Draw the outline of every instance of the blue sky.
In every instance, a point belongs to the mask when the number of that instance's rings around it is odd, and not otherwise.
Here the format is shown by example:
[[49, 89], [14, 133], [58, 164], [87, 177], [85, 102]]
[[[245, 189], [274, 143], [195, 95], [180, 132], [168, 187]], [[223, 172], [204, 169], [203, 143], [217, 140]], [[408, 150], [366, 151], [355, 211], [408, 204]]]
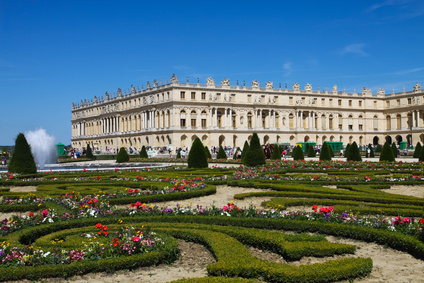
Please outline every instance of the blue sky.
[[183, 82], [187, 76], [194, 83], [198, 77], [203, 84], [210, 75], [219, 83], [225, 76], [231, 80], [231, 85], [245, 81], [248, 86], [255, 78], [263, 86], [269, 79], [276, 86], [298, 82], [302, 88], [309, 82], [315, 90], [336, 85], [349, 92], [367, 87], [374, 93], [381, 87], [387, 92], [409, 90], [419, 81], [424, 87], [424, 0], [352, 1], [98, 1], [20, 1], [0, 0], [0, 145], [13, 145], [16, 134], [42, 127], [59, 142], [70, 145], [71, 131], [71, 103], [118, 91], [117, 88], [128, 89], [132, 85], [142, 87], [148, 81], [169, 79], [174, 72]]

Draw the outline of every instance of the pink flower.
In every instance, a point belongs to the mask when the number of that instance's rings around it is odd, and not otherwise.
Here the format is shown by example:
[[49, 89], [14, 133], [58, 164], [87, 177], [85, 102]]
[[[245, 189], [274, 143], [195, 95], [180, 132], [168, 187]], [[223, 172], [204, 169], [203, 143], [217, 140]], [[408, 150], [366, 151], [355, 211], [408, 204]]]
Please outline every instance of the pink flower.
[[48, 213], [48, 210], [43, 210], [42, 213], [42, 217], [45, 217], [43, 218], [47, 217]]
[[225, 211], [229, 208], [227, 206], [223, 206], [223, 211]]
[[136, 237], [138, 236], [134, 237], [131, 239], [133, 242], [137, 242], [140, 241], [140, 237]]
[[405, 223], [410, 223], [410, 219], [406, 217], [403, 219], [404, 224]]
[[329, 206], [328, 209], [331, 213], [334, 209], [333, 206]]

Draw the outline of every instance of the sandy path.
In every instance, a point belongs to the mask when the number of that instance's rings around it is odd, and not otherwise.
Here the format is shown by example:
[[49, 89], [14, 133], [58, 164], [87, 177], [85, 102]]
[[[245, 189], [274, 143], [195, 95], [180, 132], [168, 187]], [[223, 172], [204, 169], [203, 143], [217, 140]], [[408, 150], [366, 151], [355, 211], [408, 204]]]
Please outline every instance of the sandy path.
[[413, 196], [421, 198], [424, 198], [424, 186], [408, 186], [396, 185], [398, 186], [393, 186], [389, 189], [382, 190], [382, 191], [393, 194], [398, 194], [402, 195]]

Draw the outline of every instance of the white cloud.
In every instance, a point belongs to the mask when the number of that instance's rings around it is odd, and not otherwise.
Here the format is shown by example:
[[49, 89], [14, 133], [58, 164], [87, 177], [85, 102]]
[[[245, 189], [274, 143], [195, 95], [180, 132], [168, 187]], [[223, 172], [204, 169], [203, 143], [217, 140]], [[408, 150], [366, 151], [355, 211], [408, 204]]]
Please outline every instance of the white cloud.
[[424, 67], [419, 67], [421, 68], [415, 68], [401, 71], [395, 72], [395, 75], [403, 75], [417, 72], [422, 71], [424, 70]]
[[362, 56], [366, 56], [370, 55], [368, 53], [364, 51], [365, 44], [364, 43], [360, 43], [358, 44], [351, 44], [344, 47], [340, 53], [340, 55], [343, 55], [351, 53], [354, 54]]

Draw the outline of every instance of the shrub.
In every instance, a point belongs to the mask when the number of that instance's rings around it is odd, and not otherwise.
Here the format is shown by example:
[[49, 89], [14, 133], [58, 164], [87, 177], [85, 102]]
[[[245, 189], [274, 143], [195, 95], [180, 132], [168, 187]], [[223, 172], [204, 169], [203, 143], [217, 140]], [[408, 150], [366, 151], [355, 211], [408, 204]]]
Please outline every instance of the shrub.
[[205, 153], [205, 149], [202, 143], [199, 138], [196, 138], [192, 144], [188, 157], [188, 168], [206, 168], [208, 167], [208, 163], [207, 158]]
[[304, 153], [306, 153], [306, 155], [309, 151], [309, 147], [310, 147], [308, 143], [306, 143], [305, 146]]
[[316, 157], [316, 152], [313, 146], [310, 146], [308, 150], [307, 155], [309, 157]]
[[141, 150], [140, 153], [140, 157], [143, 158], [148, 158], [148, 156], [145, 146], [143, 145]]
[[355, 141], [354, 141], [350, 147], [349, 152], [349, 154], [347, 156], [347, 161], [362, 161], [362, 159], [357, 145]]
[[335, 156], [332, 148], [329, 144], [328, 146], [331, 158], [332, 157], [334, 157]]
[[420, 152], [419, 159], [419, 161], [424, 162], [424, 149], [422, 148]]
[[86, 157], [92, 160], [95, 160], [95, 156], [93, 155], [92, 150], [89, 143], [88, 145], [87, 143]]
[[262, 165], [266, 163], [265, 158], [265, 156], [262, 147], [261, 147], [257, 133], [253, 133], [248, 151], [246, 153], [243, 160], [241, 161], [247, 166], [251, 166], [251, 167], [259, 165]]
[[304, 160], [304, 156], [302, 148], [299, 145], [297, 146], [293, 149], [293, 159], [296, 160]]
[[23, 133], [19, 133], [15, 141], [15, 148], [13, 152], [11, 160], [8, 166], [8, 170], [15, 173], [26, 174], [37, 173], [37, 170], [33, 155], [30, 146], [27, 141]]
[[397, 155], [397, 147], [395, 143], [393, 142], [391, 146], [393, 153], [393, 154], [396, 159]]
[[244, 159], [244, 158], [246, 154], [249, 149], [250, 146], [249, 145], [248, 141], [245, 141], [243, 148], [241, 158], [242, 163]]
[[206, 157], [207, 159], [211, 159], [212, 158], [211, 153], [207, 146], [204, 147]]
[[351, 144], [349, 144], [351, 143], [347, 144], [344, 152], [344, 156], [347, 157], [348, 156]]
[[275, 145], [273, 149], [272, 155], [271, 158], [273, 160], [277, 160], [281, 159], [281, 154], [280, 147], [277, 145]]
[[388, 142], [386, 142], [383, 147], [381, 152], [380, 159], [378, 160], [383, 161], [387, 161], [391, 162], [395, 161], [395, 159], [392, 148], [391, 147]]
[[415, 158], [419, 158], [422, 150], [422, 147], [420, 142], [416, 142], [418, 143], [416, 144], [414, 153], [413, 157]]
[[[374, 151], [371, 145], [372, 144], [369, 144], [366, 151], [366, 157], [372, 157], [370, 158], [375, 157]], [[369, 156], [368, 155], [368, 148], [370, 151]]]
[[217, 157], [215, 158], [220, 159], [225, 159], [225, 160], [227, 159], [227, 155], [222, 146], [221, 145], [217, 154]]
[[379, 143], [376, 148], [375, 152], [381, 152], [382, 151], [382, 147]]
[[117, 154], [116, 161], [118, 163], [128, 162], [129, 160], [129, 156], [125, 148], [123, 147], [121, 147], [119, 153]]
[[177, 149], [177, 152], [176, 159], [181, 159], [181, 152], [182, 148], [178, 148], [180, 149]]
[[329, 146], [328, 145], [325, 141], [324, 144], [322, 146], [319, 158], [321, 160], [330, 160], [332, 159]]

